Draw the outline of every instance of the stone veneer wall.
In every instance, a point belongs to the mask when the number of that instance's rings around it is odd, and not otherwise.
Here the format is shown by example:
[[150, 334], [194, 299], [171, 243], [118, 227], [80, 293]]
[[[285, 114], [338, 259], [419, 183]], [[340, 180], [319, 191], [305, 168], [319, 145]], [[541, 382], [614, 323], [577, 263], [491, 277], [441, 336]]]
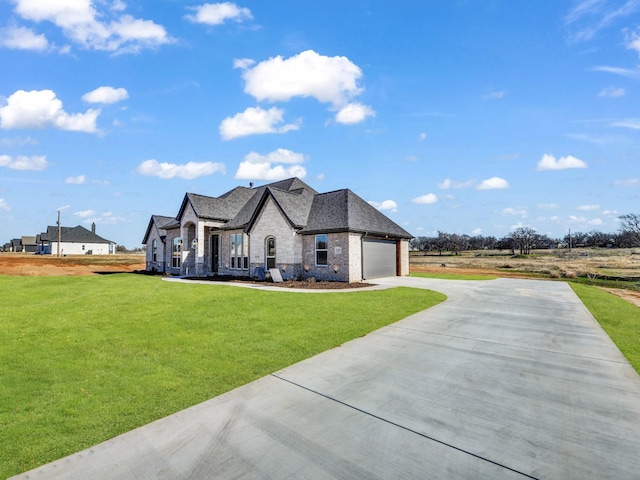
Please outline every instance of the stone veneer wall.
[[410, 274], [409, 251], [409, 240], [403, 238], [400, 242], [400, 256], [401, 254], [400, 270], [397, 275], [403, 276], [407, 276]]
[[358, 281], [362, 278], [354, 279], [349, 278], [352, 267], [350, 260], [351, 234], [346, 232], [342, 233], [334, 233], [328, 234], [328, 266], [316, 266], [315, 261], [315, 241], [316, 235], [304, 235], [302, 239], [303, 249], [303, 277], [308, 279], [312, 277], [319, 281]]
[[360, 282], [362, 279], [362, 234], [350, 233], [349, 236], [349, 282]]
[[265, 242], [268, 236], [273, 236], [276, 241], [276, 267], [280, 269], [284, 279], [291, 279], [299, 275], [302, 243], [295, 231], [284, 217], [275, 203], [270, 197], [264, 206], [249, 235], [250, 269], [251, 275], [257, 267], [265, 267]]

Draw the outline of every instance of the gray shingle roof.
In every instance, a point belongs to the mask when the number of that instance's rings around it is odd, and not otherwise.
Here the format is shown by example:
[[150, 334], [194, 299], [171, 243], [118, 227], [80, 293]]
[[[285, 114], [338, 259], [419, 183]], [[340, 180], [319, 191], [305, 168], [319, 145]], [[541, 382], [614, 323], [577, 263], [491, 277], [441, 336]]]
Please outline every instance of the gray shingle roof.
[[176, 218], [180, 219], [188, 203], [191, 204], [197, 216], [201, 218], [224, 221], [228, 221], [234, 218], [250, 198], [254, 195], [255, 191], [245, 187], [237, 187], [219, 197], [213, 197], [190, 193], [186, 194], [178, 214]]
[[239, 229], [249, 230], [267, 199], [271, 198], [281, 210], [294, 229], [299, 229], [301, 233], [311, 233], [346, 231], [359, 232], [379, 236], [387, 236], [395, 238], [412, 238], [412, 235], [351, 191], [346, 189], [320, 194], [297, 177], [284, 180], [254, 188], [238, 187], [218, 197], [212, 197], [191, 193], [185, 195], [177, 218], [156, 216], [152, 216], [145, 238], [146, 242], [154, 218], [168, 218], [170, 223], [163, 225], [164, 229], [179, 227], [180, 219], [186, 207], [190, 204], [199, 218], [225, 222], [221, 228], [226, 230]]
[[399, 238], [412, 238], [413, 236], [350, 190], [344, 189], [317, 195], [314, 197], [312, 206], [306, 226], [302, 229], [300, 233], [314, 233], [340, 231], [349, 231], [388, 236]]
[[[79, 225], [75, 227], [60, 227], [61, 238], [61, 242], [76, 243], [116, 243], [101, 237], [82, 226]], [[47, 231], [42, 233], [40, 236], [42, 241], [57, 242], [57, 235], [58, 226], [48, 226]]]
[[[313, 196], [318, 193], [299, 179], [294, 178], [256, 188], [254, 196], [248, 201], [235, 218], [228, 223], [224, 228], [229, 229], [249, 228], [255, 219], [257, 214], [264, 203], [269, 197], [273, 199], [280, 208], [293, 227], [298, 228], [302, 228], [306, 223], [311, 206]], [[293, 190], [286, 190], [289, 188]]]
[[[167, 228], [171, 228], [177, 226], [179, 226], [179, 222], [173, 217], [164, 216], [160, 215], [152, 215], [149, 222], [145, 235], [143, 239], [142, 244], [146, 244], [149, 236], [154, 225], [159, 230], [163, 230]], [[160, 233], [163, 234], [163, 232]]]

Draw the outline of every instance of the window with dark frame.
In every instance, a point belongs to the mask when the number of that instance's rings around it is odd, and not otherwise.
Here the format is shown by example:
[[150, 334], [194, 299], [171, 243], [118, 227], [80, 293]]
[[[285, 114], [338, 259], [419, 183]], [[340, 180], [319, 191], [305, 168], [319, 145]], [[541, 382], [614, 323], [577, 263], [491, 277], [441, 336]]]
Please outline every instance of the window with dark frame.
[[152, 243], [152, 260], [153, 262], [157, 262], [157, 240], [154, 239]]
[[172, 242], [172, 268], [180, 268], [181, 266], [182, 239], [179, 237], [175, 237]]
[[266, 265], [267, 269], [276, 268], [276, 241], [274, 237], [268, 237], [266, 240], [265, 249]]
[[328, 266], [328, 234], [318, 234], [315, 238], [315, 260], [316, 266]]
[[239, 233], [239, 234], [230, 234], [230, 261], [231, 269], [248, 269], [248, 238], [246, 234]]

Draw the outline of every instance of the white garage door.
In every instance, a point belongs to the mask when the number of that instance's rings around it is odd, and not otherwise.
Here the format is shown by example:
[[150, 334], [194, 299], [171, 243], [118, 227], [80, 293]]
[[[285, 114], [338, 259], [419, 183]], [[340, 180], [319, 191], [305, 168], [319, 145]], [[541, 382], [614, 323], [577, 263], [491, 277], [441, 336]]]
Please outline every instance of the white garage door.
[[396, 276], [396, 242], [392, 241], [368, 239], [364, 239], [363, 244], [363, 275], [364, 279], [368, 279], [392, 276]]

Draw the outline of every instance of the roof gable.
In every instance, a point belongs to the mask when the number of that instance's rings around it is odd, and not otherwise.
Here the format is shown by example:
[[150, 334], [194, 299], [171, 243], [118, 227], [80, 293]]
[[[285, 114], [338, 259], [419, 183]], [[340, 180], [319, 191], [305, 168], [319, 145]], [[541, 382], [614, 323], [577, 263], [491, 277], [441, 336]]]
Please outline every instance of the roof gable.
[[238, 213], [224, 228], [229, 229], [241, 229], [249, 230], [258, 217], [268, 198], [272, 198], [288, 222], [295, 228], [301, 228], [306, 225], [313, 198], [317, 192], [296, 177], [255, 188], [253, 196]]
[[212, 220], [228, 221], [236, 216], [250, 198], [254, 195], [255, 191], [245, 187], [237, 187], [219, 197], [213, 197], [190, 193], [186, 193], [176, 219], [181, 219], [187, 206], [191, 205], [197, 217]]
[[146, 244], [149, 236], [151, 232], [154, 227], [157, 229], [159, 234], [162, 235], [161, 229], [162, 231], [168, 226], [175, 223], [177, 220], [172, 217], [157, 215], [152, 215], [149, 222], [146, 232], [143, 239], [142, 244]]

